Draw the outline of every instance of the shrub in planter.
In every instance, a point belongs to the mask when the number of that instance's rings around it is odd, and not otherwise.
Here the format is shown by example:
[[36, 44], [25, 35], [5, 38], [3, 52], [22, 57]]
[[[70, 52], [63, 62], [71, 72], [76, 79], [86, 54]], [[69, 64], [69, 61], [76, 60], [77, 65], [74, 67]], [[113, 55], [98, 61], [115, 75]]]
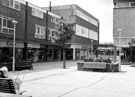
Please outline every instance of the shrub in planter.
[[95, 62], [102, 62], [102, 60], [98, 58], [93, 61]]
[[93, 58], [85, 58], [84, 61], [87, 62], [93, 62]]

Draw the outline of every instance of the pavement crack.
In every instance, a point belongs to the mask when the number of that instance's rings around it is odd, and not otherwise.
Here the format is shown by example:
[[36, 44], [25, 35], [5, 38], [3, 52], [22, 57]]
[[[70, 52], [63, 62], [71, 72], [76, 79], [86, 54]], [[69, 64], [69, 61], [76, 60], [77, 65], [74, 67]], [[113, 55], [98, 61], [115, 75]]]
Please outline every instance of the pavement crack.
[[31, 79], [29, 79], [22, 82], [26, 82], [38, 80], [46, 78], [50, 78], [51, 77], [60, 75], [73, 72], [75, 71], [68, 71], [66, 72], [59, 73], [57, 74], [53, 74], [46, 76], [38, 77]]
[[94, 82], [86, 87], [87, 88], [96, 84], [104, 80], [109, 74], [107, 74], [105, 75], [98, 80]]
[[73, 89], [57, 97], [61, 97], [66, 95], [80, 88], [76, 88], [74, 89]]

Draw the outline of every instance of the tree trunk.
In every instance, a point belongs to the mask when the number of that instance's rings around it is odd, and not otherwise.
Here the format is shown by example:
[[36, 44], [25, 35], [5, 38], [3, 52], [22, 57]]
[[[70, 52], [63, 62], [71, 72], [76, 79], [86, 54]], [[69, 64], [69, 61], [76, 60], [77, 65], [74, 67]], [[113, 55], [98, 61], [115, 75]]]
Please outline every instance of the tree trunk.
[[66, 66], [66, 61], [65, 54], [66, 56], [65, 51], [65, 46], [63, 44], [63, 67], [65, 70]]

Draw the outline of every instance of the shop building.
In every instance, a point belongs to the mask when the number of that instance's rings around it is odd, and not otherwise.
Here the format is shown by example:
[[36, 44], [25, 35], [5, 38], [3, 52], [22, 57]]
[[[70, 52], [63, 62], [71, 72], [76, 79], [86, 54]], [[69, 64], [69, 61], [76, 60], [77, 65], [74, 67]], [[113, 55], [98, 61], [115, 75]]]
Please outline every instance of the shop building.
[[[135, 39], [135, 26], [134, 28], [135, 22], [134, 23], [135, 19], [135, 13], [134, 15], [135, 11], [135, 1], [133, 0], [114, 0], [113, 3], [114, 3], [113, 16], [113, 31], [114, 45], [117, 46], [117, 47], [121, 53], [122, 56], [124, 56], [124, 59], [123, 60], [127, 61], [131, 61], [131, 59], [134, 59], [135, 61], [135, 51], [134, 44], [133, 40]], [[117, 53], [118, 55], [120, 54], [118, 53]]]
[[[46, 61], [61, 60], [61, 46], [53, 44], [51, 41], [51, 36], [52, 34], [50, 30], [55, 29], [55, 24], [54, 20], [58, 22], [61, 20], [61, 17], [45, 10], [37, 6], [23, 0], [0, 0], [0, 45], [0, 60], [1, 62], [5, 60], [6, 61], [12, 57], [13, 55], [13, 43], [14, 31], [15, 33], [16, 39], [15, 37], [16, 43], [16, 60], [24, 60], [24, 59], [36, 61]], [[15, 21], [17, 21], [16, 28], [14, 28], [15, 26], [16, 25], [12, 22]], [[11, 61], [13, 60], [8, 60]]]
[[61, 46], [53, 44], [51, 41], [52, 31], [55, 30], [55, 24], [56, 20], [58, 23], [61, 19], [61, 17], [52, 13], [48, 12], [45, 10], [30, 3], [28, 3], [27, 12], [27, 42], [28, 58], [34, 58], [35, 61], [39, 60], [42, 61], [49, 61], [60, 60], [61, 58]]
[[73, 5], [69, 5], [55, 6], [50, 6], [50, 8], [45, 7], [44, 9], [48, 10], [60, 16], [69, 23], [70, 23], [74, 24], [75, 34], [75, 35], [71, 42], [67, 44], [71, 45], [70, 46], [68, 50], [69, 57], [70, 55], [73, 60], [85, 59], [83, 58], [93, 56], [93, 54], [96, 54], [96, 49], [98, 48], [96, 48], [99, 43], [99, 20], [93, 16], [89, 13], [84, 10], [78, 6], [74, 4]]
[[[7, 61], [7, 59], [11, 59], [9, 58], [13, 56], [13, 36], [15, 31], [16, 33], [16, 57], [21, 58], [19, 59], [23, 59], [24, 45], [25, 28], [25, 2], [23, 1], [19, 1], [18, 3], [18, 0], [14, 1], [15, 0], [0, 0], [0, 61]], [[16, 23], [16, 29], [14, 29], [14, 25], [13, 21], [18, 21], [17, 25]]]

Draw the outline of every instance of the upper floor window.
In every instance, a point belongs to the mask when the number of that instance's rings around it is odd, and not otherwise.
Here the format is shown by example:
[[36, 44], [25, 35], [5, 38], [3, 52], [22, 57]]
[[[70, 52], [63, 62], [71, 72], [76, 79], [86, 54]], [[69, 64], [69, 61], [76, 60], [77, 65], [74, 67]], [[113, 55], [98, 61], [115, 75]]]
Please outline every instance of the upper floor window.
[[135, 7], [135, 2], [128, 2], [124, 3], [117, 3], [115, 7], [116, 8], [120, 8], [131, 7]]
[[135, 2], [131, 2], [130, 5], [131, 7], [135, 7]]
[[129, 7], [129, 3], [117, 3], [116, 6], [116, 8], [120, 8]]
[[0, 17], [0, 27], [1, 33], [13, 34], [15, 29], [14, 30], [14, 25], [12, 21], [14, 20], [12, 19], [7, 17], [1, 16]]
[[32, 8], [32, 15], [43, 19], [43, 12], [36, 9]]
[[45, 31], [45, 27], [39, 25], [35, 25], [35, 32], [36, 30], [35, 34], [35, 38], [41, 39], [45, 39], [46, 38], [45, 35], [46, 37]]
[[80, 10], [76, 9], [76, 15], [81, 18], [90, 23], [96, 26], [98, 26], [98, 21], [95, 20], [82, 12]]
[[50, 16], [50, 20], [51, 22], [56, 24], [60, 23], [60, 19], [59, 19], [55, 17]]
[[14, 0], [3, 0], [3, 5], [9, 7], [20, 11], [20, 3]]

